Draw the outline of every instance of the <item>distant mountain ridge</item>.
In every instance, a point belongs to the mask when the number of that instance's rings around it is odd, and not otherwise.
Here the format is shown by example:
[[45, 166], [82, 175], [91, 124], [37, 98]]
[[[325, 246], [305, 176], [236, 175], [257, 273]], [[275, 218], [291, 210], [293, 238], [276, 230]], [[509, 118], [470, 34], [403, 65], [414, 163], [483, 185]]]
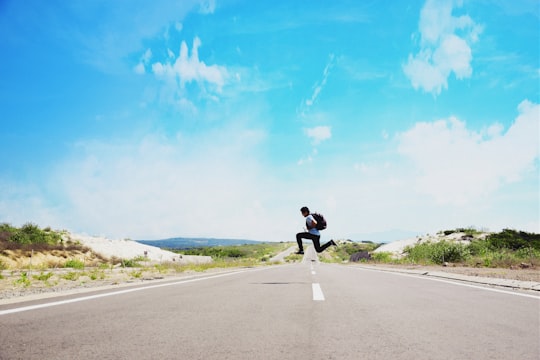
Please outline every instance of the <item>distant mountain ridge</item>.
[[171, 238], [155, 240], [134, 240], [143, 244], [154, 246], [161, 248], [174, 249], [186, 249], [202, 247], [223, 246], [227, 246], [263, 243], [262, 241], [239, 239], [231, 239], [209, 238], [189, 238], [177, 237], [175, 238]]

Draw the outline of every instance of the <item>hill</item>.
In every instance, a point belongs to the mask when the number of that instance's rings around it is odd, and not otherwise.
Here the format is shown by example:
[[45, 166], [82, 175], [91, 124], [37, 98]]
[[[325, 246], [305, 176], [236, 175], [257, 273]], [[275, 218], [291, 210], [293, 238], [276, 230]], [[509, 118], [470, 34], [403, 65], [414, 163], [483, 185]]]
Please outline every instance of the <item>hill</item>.
[[172, 249], [188, 249], [204, 247], [223, 246], [227, 246], [251, 244], [259, 244], [264, 242], [254, 240], [236, 239], [203, 238], [189, 238], [178, 237], [174, 238], [171, 238], [155, 240], [134, 240], [142, 244], [149, 245], [161, 248]]

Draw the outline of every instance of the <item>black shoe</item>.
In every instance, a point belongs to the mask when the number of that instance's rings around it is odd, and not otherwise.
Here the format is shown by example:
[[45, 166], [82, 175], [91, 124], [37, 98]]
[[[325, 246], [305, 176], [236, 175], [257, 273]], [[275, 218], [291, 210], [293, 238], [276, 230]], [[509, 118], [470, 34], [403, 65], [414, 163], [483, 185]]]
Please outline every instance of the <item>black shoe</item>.
[[331, 245], [333, 246], [337, 246], [337, 244], [333, 241], [335, 240], [330, 240]]
[[300, 250], [294, 253], [296, 254], [303, 255], [304, 253], [304, 251]]

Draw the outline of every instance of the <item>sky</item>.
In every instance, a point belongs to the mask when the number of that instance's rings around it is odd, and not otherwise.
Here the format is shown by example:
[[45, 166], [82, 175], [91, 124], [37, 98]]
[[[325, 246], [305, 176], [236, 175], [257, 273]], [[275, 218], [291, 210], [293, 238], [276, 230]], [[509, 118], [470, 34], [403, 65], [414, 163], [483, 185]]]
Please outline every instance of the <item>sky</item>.
[[540, 233], [540, 24], [540, 4], [535, 0], [309, 1], [274, 0], [92, 1], [31, 1], [1, 0], [0, 13], [0, 221], [19, 226], [28, 222], [57, 229], [112, 238], [151, 239], [174, 237], [218, 237], [292, 242], [305, 224], [299, 210], [303, 205], [323, 214], [329, 223], [321, 239], [386, 240], [467, 226], [495, 232], [507, 228]]

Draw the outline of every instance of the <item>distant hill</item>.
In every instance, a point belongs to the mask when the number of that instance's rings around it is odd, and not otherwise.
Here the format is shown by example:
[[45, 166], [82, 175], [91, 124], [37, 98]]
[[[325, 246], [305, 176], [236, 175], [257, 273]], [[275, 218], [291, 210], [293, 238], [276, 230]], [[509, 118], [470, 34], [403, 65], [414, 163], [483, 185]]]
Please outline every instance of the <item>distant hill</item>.
[[205, 238], [185, 238], [179, 237], [177, 238], [172, 238], [156, 240], [136, 240], [137, 242], [148, 245], [155, 246], [160, 248], [175, 249], [187, 249], [203, 247], [222, 246], [228, 246], [250, 244], [264, 243], [260, 241], [237, 239], [227, 239]]

